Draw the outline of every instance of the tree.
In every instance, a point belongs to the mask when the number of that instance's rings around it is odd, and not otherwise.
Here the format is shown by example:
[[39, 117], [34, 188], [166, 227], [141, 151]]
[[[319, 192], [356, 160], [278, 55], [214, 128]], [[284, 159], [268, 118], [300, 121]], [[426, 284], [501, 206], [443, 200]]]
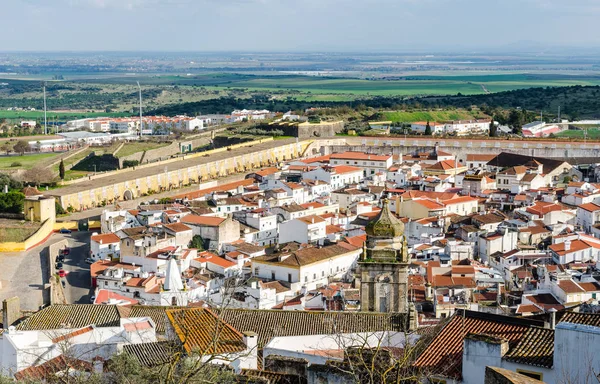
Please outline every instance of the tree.
[[21, 157], [26, 152], [32, 151], [31, 150], [31, 148], [27, 141], [21, 140], [19, 140], [15, 145], [13, 149], [15, 152], [20, 153]]
[[8, 185], [9, 190], [19, 190], [19, 191], [23, 188], [23, 184], [19, 181], [13, 178], [9, 175], [4, 173], [0, 173], [0, 189], [3, 189], [5, 185]]
[[199, 250], [202, 251], [204, 250], [204, 242], [203, 238], [199, 235], [194, 235], [189, 245], [190, 248], [194, 248]]
[[425, 130], [424, 134], [427, 135], [431, 135], [432, 133], [432, 132], [429, 120], [428, 120], [426, 124]]
[[2, 146], [2, 151], [6, 152], [7, 155], [11, 152], [13, 151], [13, 147], [9, 142], [5, 142]]
[[489, 126], [489, 136], [492, 137], [496, 137], [497, 135], [497, 128], [494, 122], [494, 119], [493, 116]]
[[13, 213], [20, 213], [23, 211], [23, 207], [25, 195], [21, 192], [16, 191], [12, 191], [5, 194], [4, 193], [0, 194], [0, 212]]
[[61, 180], [64, 180], [65, 176], [65, 168], [63, 159], [61, 159], [59, 166], [59, 176]]
[[29, 170], [25, 171], [22, 177], [23, 181], [25, 182], [34, 184], [35, 186], [39, 186], [42, 184], [52, 184], [55, 180], [55, 174], [48, 168], [41, 166], [36, 166]]

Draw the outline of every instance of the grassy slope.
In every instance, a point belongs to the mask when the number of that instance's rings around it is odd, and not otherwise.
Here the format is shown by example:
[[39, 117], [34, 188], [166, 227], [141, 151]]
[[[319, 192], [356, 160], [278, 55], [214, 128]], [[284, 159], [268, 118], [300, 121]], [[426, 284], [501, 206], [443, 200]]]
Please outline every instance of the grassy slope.
[[[17, 155], [5, 156], [0, 157], [0, 169], [29, 169], [37, 165], [43, 165], [47, 163], [51, 159], [55, 158], [61, 154], [54, 153], [42, 153], [40, 154], [33, 154], [21, 156]], [[21, 166], [12, 168], [11, 164], [15, 162], [21, 163]]]
[[455, 110], [451, 111], [425, 111], [407, 112], [403, 111], [383, 112], [385, 119], [395, 122], [406, 122], [425, 121], [429, 120], [430, 122], [439, 121], [437, 122], [452, 120], [467, 120], [482, 116], [476, 112], [471, 113], [471, 112], [464, 110]]
[[130, 143], [126, 143], [121, 150], [118, 151], [116, 155], [118, 157], [125, 157], [141, 151], [147, 151], [153, 149], [160, 148], [170, 144], [166, 143], [143, 142], [134, 142]]

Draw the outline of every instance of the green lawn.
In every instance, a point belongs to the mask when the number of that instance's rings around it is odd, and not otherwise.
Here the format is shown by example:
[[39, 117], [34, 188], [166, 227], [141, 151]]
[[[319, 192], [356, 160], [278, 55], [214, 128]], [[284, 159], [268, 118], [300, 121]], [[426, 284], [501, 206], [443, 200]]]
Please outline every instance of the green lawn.
[[404, 122], [408, 123], [412, 122], [421, 121], [439, 122], [453, 120], [467, 120], [476, 118], [478, 116], [477, 112], [471, 112], [464, 110], [452, 110], [448, 111], [403, 111], [383, 112], [384, 117], [383, 120], [395, 122]]
[[[38, 154], [31, 154], [22, 156], [16, 155], [4, 156], [0, 156], [0, 169], [28, 169], [32, 168], [36, 165], [43, 165], [47, 164], [50, 160], [60, 156], [60, 154], [54, 153], [42, 153]], [[17, 162], [21, 164], [21, 166], [15, 167], [10, 167], [13, 163]]]
[[154, 149], [163, 147], [168, 145], [171, 143], [161, 143], [145, 141], [136, 142], [126, 143], [116, 154], [117, 157], [125, 157], [134, 154], [138, 152], [146, 151]]

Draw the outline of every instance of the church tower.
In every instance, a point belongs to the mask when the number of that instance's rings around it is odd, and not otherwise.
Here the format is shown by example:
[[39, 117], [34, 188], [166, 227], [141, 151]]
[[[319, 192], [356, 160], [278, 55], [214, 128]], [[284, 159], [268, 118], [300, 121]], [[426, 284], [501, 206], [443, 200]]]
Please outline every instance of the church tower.
[[404, 224], [394, 215], [390, 212], [388, 200], [385, 198], [381, 212], [378, 216], [367, 225], [365, 229], [367, 237], [362, 256], [359, 261], [361, 310], [366, 311], [404, 313], [409, 314], [408, 298], [408, 269], [410, 261], [406, 239], [404, 235]]

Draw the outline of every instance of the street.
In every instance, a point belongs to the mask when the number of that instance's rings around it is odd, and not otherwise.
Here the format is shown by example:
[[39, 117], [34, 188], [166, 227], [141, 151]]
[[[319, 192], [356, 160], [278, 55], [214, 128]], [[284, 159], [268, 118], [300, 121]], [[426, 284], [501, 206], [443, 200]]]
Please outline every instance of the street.
[[70, 254], [65, 257], [63, 268], [67, 273], [66, 277], [60, 279], [65, 282], [64, 289], [66, 299], [69, 304], [75, 303], [82, 304], [89, 304], [91, 295], [90, 286], [90, 280], [89, 265], [84, 260], [90, 255], [89, 250], [90, 237], [92, 232], [80, 232], [76, 231], [69, 234], [59, 234], [55, 235], [68, 239], [71, 250]]
[[68, 303], [89, 303], [90, 291], [90, 282], [89, 265], [84, 262], [85, 258], [89, 256], [89, 243], [91, 232], [74, 232], [70, 234], [55, 233], [42, 245], [25, 252], [0, 253], [0, 301], [16, 296], [20, 298], [21, 310], [35, 311], [50, 302], [49, 290], [45, 288], [49, 281], [48, 246], [63, 239], [68, 239], [71, 252], [65, 259], [63, 268], [70, 273], [63, 279], [65, 283], [65, 296]]

